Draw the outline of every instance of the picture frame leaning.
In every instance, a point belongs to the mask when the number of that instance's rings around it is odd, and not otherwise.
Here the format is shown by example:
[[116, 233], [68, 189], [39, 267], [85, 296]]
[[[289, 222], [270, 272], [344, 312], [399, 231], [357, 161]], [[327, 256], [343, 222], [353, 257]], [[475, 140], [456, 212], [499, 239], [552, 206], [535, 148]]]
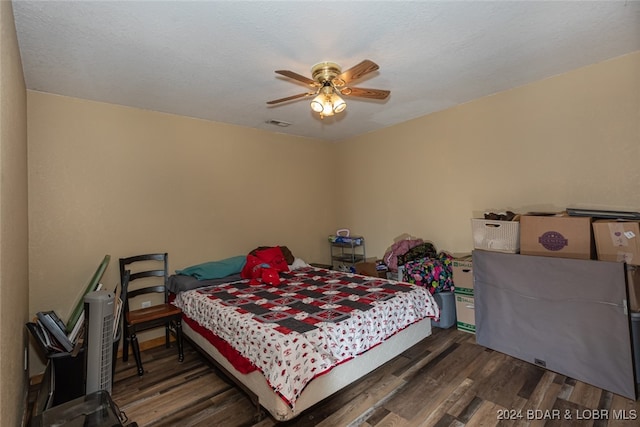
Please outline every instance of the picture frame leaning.
[[84, 309], [84, 297], [90, 292], [94, 291], [98, 285], [110, 261], [110, 255], [106, 254], [104, 257], [82, 293], [74, 304], [73, 309], [66, 324], [66, 331], [68, 335], [73, 331], [76, 324], [79, 320]]

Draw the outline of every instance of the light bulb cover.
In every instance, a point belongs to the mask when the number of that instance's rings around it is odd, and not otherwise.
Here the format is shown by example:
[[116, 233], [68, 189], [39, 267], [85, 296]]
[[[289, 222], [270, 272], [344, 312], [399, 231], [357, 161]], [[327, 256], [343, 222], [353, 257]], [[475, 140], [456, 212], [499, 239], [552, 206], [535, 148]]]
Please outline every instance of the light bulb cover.
[[332, 109], [334, 113], [339, 113], [345, 110], [347, 105], [346, 104], [346, 103], [342, 98], [335, 94], [333, 94], [331, 98], [332, 98]]
[[311, 101], [310, 106], [311, 104], [311, 109], [315, 112], [320, 113], [322, 112], [324, 108], [323, 101], [323, 95], [318, 95]]
[[323, 109], [321, 114], [324, 116], [332, 116], [334, 113], [332, 101], [330, 96], [326, 95], [323, 101]]

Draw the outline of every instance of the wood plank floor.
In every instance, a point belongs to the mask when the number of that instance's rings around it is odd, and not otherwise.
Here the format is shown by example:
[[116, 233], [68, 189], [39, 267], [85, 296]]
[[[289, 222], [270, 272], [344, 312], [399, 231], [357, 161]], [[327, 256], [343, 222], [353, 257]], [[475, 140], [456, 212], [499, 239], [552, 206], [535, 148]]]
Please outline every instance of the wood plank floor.
[[184, 363], [177, 363], [176, 348], [156, 347], [143, 352], [145, 375], [138, 378], [132, 356], [126, 364], [118, 359], [112, 395], [114, 401], [131, 421], [136, 421], [140, 427], [189, 426], [340, 426], [416, 426], [433, 427], [490, 426], [533, 426], [628, 427], [640, 425], [640, 403], [474, 344], [476, 336], [452, 329], [435, 329], [432, 335], [365, 377], [286, 423], [277, 423], [268, 415], [259, 421], [254, 420], [256, 410], [247, 396], [211, 366], [207, 360], [186, 343]]

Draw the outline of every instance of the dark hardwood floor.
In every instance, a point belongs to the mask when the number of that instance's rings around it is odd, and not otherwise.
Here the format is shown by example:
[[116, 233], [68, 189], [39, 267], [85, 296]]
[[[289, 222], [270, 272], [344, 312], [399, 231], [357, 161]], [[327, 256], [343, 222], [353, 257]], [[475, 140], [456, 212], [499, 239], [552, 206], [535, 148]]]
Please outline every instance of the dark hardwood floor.
[[[495, 426], [559, 426], [629, 427], [640, 425], [640, 407], [639, 403], [477, 345], [474, 335], [452, 329], [434, 329], [434, 334], [352, 385], [313, 407], [293, 420], [279, 426]], [[145, 375], [138, 378], [132, 356], [126, 364], [118, 359], [112, 395], [114, 401], [131, 421], [136, 421], [139, 426], [253, 426], [266, 427], [278, 424], [268, 415], [259, 421], [254, 420], [256, 410], [245, 394], [212, 367], [209, 362], [186, 343], [184, 363], [178, 363], [175, 348], [156, 347], [143, 352]]]

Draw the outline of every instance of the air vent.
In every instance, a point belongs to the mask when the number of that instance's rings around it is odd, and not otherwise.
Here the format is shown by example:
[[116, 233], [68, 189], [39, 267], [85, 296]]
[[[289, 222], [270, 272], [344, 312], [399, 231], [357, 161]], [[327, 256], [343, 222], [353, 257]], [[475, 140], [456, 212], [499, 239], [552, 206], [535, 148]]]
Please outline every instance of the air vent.
[[273, 120], [267, 120], [265, 123], [281, 127], [287, 127], [291, 125], [291, 123], [286, 122], [278, 120]]

